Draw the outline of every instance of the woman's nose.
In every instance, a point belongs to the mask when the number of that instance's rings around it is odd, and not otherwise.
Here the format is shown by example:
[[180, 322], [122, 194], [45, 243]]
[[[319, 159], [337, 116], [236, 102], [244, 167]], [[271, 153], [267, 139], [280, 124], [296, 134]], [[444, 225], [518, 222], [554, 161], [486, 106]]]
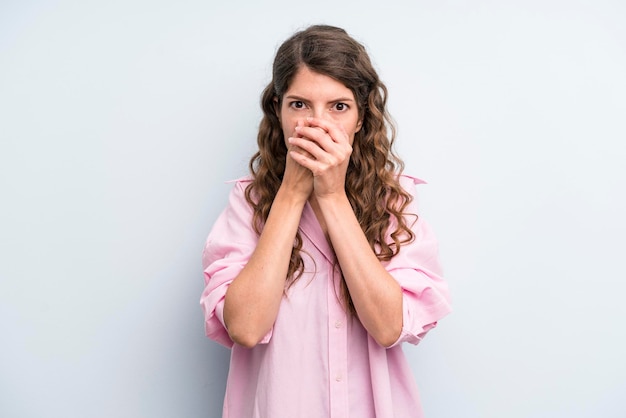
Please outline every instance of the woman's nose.
[[320, 119], [332, 120], [332, 118], [329, 111], [323, 107], [315, 107], [317, 108], [312, 108], [310, 112], [310, 116], [315, 118]]

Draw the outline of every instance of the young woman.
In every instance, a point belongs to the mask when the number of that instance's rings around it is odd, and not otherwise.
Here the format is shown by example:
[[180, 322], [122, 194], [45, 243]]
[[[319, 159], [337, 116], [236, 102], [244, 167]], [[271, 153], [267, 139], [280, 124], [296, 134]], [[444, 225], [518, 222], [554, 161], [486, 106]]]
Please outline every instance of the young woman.
[[295, 34], [278, 48], [273, 67], [273, 78], [262, 94], [263, 117], [258, 134], [258, 150], [250, 162], [251, 175], [235, 182], [228, 205], [210, 232], [202, 257], [206, 286], [201, 298], [207, 336], [232, 349], [223, 416], [233, 418], [268, 417], [272, 418], [321, 417], [422, 417], [417, 389], [400, 344], [406, 341], [415, 344], [450, 311], [447, 287], [441, 276], [436, 242], [430, 229], [418, 215], [413, 198], [418, 180], [401, 174], [403, 164], [392, 151], [394, 130], [386, 110], [386, 89], [378, 77], [363, 46], [338, 27], [314, 26]]

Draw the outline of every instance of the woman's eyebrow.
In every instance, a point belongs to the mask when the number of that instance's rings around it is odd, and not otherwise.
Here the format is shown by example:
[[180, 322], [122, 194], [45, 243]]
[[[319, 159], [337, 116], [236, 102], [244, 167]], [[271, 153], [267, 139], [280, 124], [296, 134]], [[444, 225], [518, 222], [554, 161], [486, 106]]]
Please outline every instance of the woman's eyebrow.
[[335, 99], [330, 102], [353, 102], [354, 100], [354, 99], [347, 97], [342, 97]]
[[309, 100], [301, 96], [297, 95], [295, 95], [291, 94], [291, 95], [284, 96], [286, 97], [284, 98], [291, 99], [302, 101], [307, 101]]
[[[354, 99], [347, 97], [340, 97], [328, 101], [329, 103], [340, 102], [354, 102]], [[294, 100], [305, 101], [310, 101], [310, 99], [308, 99], [299, 95], [291, 94], [286, 96], [285, 97], [285, 98]]]

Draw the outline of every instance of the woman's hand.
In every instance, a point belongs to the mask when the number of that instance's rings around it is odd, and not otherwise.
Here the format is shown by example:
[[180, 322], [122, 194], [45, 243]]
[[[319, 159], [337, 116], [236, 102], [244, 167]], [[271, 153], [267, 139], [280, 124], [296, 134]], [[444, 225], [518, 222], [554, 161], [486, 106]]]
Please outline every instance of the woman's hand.
[[291, 137], [287, 140], [290, 145], [289, 156], [300, 166], [309, 170], [313, 177], [313, 191], [318, 199], [334, 195], [345, 195], [345, 177], [352, 149], [349, 136], [342, 126], [327, 120], [316, 118], [306, 118], [306, 125], [299, 123], [295, 130], [297, 135]]
[[403, 301], [402, 290], [399, 284], [383, 266], [372, 249], [350, 204], [345, 192], [345, 177], [352, 150], [351, 140], [342, 125], [320, 119], [307, 119], [307, 125], [296, 128], [299, 138], [289, 138], [289, 143], [300, 148], [290, 152], [294, 161], [313, 172], [313, 193], [330, 241], [338, 261], [359, 319], [370, 335], [382, 346], [391, 346], [400, 336], [403, 323]]
[[[302, 155], [307, 153], [301, 149], [296, 145], [289, 143], [287, 143], [288, 151], [286, 158], [286, 164], [281, 187], [290, 193], [294, 197], [301, 197], [305, 200], [307, 200], [313, 191], [313, 176], [311, 170], [302, 165], [293, 159], [292, 154]], [[300, 136], [297, 131], [299, 126], [304, 126], [304, 122], [299, 121], [296, 130], [293, 134], [293, 137], [298, 137]]]

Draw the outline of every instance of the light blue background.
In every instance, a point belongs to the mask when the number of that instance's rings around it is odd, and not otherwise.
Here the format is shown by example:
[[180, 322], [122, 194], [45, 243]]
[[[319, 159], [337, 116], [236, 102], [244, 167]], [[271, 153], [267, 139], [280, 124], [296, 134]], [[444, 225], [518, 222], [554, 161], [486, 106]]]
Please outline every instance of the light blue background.
[[423, 215], [437, 232], [456, 310], [419, 347], [405, 347], [418, 381], [428, 418], [623, 418], [626, 414], [626, 308], [625, 297], [626, 175], [626, 6], [620, 1], [571, 1], [243, 2], [115, 0], [111, 1], [25, 1], [0, 1], [0, 417], [216, 417], [220, 415], [229, 351], [204, 338], [199, 298], [203, 285], [199, 256], [206, 235], [225, 203], [229, 187], [224, 181], [246, 174], [260, 115], [258, 95], [269, 79], [271, 62], [277, 45], [295, 30], [320, 21], [342, 26], [367, 46], [390, 93], [390, 109], [399, 126], [398, 149], [407, 163], [407, 172], [430, 182], [419, 189]]

